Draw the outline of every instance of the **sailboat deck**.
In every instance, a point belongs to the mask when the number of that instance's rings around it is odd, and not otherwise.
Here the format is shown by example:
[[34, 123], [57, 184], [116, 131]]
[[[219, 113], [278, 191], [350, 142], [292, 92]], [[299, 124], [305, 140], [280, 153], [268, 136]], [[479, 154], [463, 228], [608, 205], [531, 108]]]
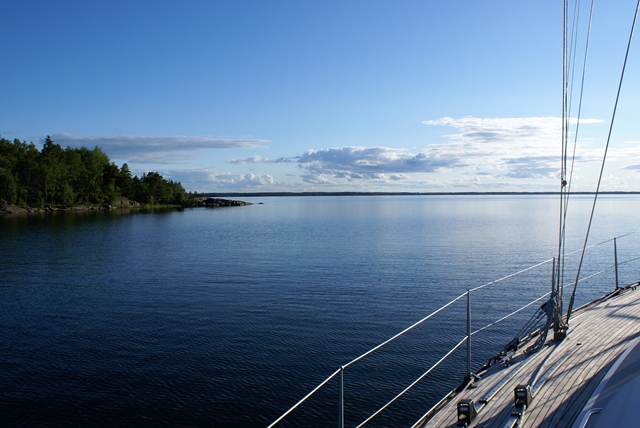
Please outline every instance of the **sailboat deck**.
[[[477, 407], [488, 395], [493, 395], [469, 427], [504, 427], [514, 410], [514, 387], [529, 384], [538, 370], [538, 382], [532, 386], [535, 394], [532, 402], [523, 417], [521, 427], [570, 427], [608, 369], [632, 341], [640, 335], [640, 293], [635, 287], [625, 289], [621, 293], [586, 308], [575, 314], [571, 320], [569, 333], [563, 342], [555, 342], [550, 339], [538, 353], [526, 356], [521, 349], [514, 357], [512, 364], [507, 367], [501, 363], [494, 365], [481, 375], [474, 388], [463, 390], [432, 418], [420, 427], [455, 427], [457, 422], [456, 405], [460, 399], [472, 399]], [[547, 379], [536, 392], [536, 387], [543, 378]]]

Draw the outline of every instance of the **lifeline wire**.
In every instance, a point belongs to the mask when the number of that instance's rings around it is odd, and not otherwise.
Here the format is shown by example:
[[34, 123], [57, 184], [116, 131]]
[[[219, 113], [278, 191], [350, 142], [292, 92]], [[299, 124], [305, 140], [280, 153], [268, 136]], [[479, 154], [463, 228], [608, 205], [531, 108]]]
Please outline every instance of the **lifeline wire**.
[[[443, 310], [462, 298], [468, 294], [465, 292], [446, 304], [396, 335], [338, 369], [276, 420], [267, 428], [270, 428], [276, 425], [332, 379], [342, 370], [392, 341]], [[460, 346], [466, 341], [466, 337], [462, 341], [453, 348], [439, 361], [407, 388], [377, 412], [361, 424], [362, 426], [383, 410], [412, 387], [423, 378]], [[545, 264], [549, 263], [553, 259], [549, 259], [491, 282], [482, 285], [468, 291], [472, 292], [513, 277]], [[472, 336], [510, 317], [546, 297], [550, 293], [547, 293], [541, 297], [505, 316], [471, 333]], [[608, 239], [585, 248], [572, 251], [569, 255], [604, 244], [614, 239]], [[617, 239], [631, 235], [640, 232], [640, 229], [616, 237]], [[582, 282], [605, 271], [601, 271], [579, 280]], [[640, 257], [635, 258], [618, 263], [618, 265], [626, 263], [640, 259]]]

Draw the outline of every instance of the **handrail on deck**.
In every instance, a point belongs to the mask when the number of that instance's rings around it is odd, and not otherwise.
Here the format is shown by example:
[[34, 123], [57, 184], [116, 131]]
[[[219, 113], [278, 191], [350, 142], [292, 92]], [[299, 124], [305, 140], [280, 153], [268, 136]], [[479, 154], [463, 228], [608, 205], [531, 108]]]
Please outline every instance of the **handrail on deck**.
[[[275, 426], [316, 392], [339, 374], [341, 379], [340, 404], [339, 427], [343, 428], [344, 424], [342, 380], [345, 369], [388, 344], [434, 316], [464, 297], [467, 296], [467, 335], [461, 340], [425, 372], [392, 399], [356, 427], [360, 428], [373, 419], [430, 373], [466, 342], [468, 343], [468, 368], [470, 364], [470, 341], [471, 337], [509, 318], [549, 296], [551, 292], [546, 293], [514, 311], [472, 332], [468, 329], [470, 325], [469, 297], [471, 293], [514, 277], [553, 261], [553, 258], [533, 265], [495, 280], [473, 288], [455, 298], [400, 332], [342, 366], [333, 373], [304, 397], [272, 423], [267, 428]], [[584, 249], [589, 249], [614, 241], [615, 263], [604, 269], [589, 276], [582, 278], [577, 282], [582, 282], [599, 275], [611, 268], [615, 268], [616, 280], [617, 285], [617, 266], [634, 261], [640, 260], [639, 256], [618, 263], [617, 257], [616, 240], [640, 232], [640, 229], [589, 246]], [[565, 254], [569, 255], [581, 252], [582, 248]]]

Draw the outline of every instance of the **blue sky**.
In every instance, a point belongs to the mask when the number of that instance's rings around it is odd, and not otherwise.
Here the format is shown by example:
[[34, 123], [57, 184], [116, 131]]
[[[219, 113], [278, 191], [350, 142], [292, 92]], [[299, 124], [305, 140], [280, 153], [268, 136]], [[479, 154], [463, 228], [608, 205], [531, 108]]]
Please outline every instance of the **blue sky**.
[[[183, 183], [189, 191], [557, 191], [560, 142], [562, 1], [555, 1], [258, 1], [24, 1], [2, 2], [3, 40], [0, 44], [1, 136], [41, 143], [47, 134], [63, 146], [100, 146], [118, 166], [127, 161], [134, 174], [152, 170]], [[594, 190], [635, 5], [632, 0], [616, 0], [596, 5], [589, 58], [573, 190]], [[640, 47], [632, 47], [602, 189], [607, 190], [639, 190], [640, 155], [637, 101], [640, 97]], [[581, 9], [581, 29], [585, 28], [589, 2]]]

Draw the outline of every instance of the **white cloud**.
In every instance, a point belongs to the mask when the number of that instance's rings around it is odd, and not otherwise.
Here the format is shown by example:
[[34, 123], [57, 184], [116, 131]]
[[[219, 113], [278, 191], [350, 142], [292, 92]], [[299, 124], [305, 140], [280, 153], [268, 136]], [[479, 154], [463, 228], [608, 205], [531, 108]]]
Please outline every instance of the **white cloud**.
[[404, 174], [391, 174], [389, 177], [389, 179], [393, 181], [397, 181], [404, 180], [409, 178], [410, 177]]
[[245, 174], [234, 174], [227, 172], [218, 172], [208, 169], [193, 169], [179, 170], [174, 169], [159, 171], [161, 175], [172, 180], [181, 182], [187, 190], [204, 191], [217, 191], [221, 190], [236, 191], [245, 191], [264, 190], [265, 187], [271, 190], [277, 190], [278, 186], [286, 186], [286, 184], [275, 181], [272, 176], [267, 174], [263, 175], [256, 175], [251, 173]]
[[190, 152], [205, 150], [234, 149], [246, 149], [262, 147], [271, 141], [260, 139], [243, 139], [217, 138], [205, 136], [124, 136], [115, 135], [95, 136], [86, 136], [63, 133], [51, 135], [52, 140], [61, 146], [82, 147], [92, 148], [99, 145], [111, 158], [126, 159], [130, 162], [147, 163], [177, 163], [191, 158]]
[[[533, 143], [538, 144], [542, 142], [548, 143], [555, 142], [554, 147], [558, 146], [556, 139], [560, 137], [562, 122], [561, 118], [557, 117], [500, 118], [484, 118], [466, 117], [459, 119], [445, 117], [440, 119], [423, 121], [422, 123], [427, 125], [448, 126], [459, 129], [462, 133], [447, 135], [451, 138], [470, 142], [489, 143], [512, 143], [517, 140], [522, 143]], [[601, 119], [581, 119], [582, 124], [603, 123]]]
[[[423, 121], [426, 125], [458, 128], [459, 132], [444, 135], [446, 142], [438, 144], [431, 144], [416, 153], [403, 148], [381, 147], [355, 147], [347, 146], [305, 151], [302, 155], [271, 160], [257, 156], [241, 159], [234, 159], [231, 163], [240, 165], [254, 163], [294, 163], [305, 172], [301, 177], [305, 182], [315, 184], [340, 184], [362, 182], [376, 183], [408, 182], [413, 174], [430, 174], [458, 170], [472, 175], [485, 177], [482, 185], [494, 185], [499, 181], [501, 186], [514, 180], [556, 178], [559, 165], [561, 126], [561, 119], [556, 117], [504, 118], [482, 118], [466, 117], [459, 119], [445, 117], [437, 120]], [[601, 154], [594, 150], [582, 148], [576, 158], [580, 162], [599, 160]], [[584, 125], [603, 122], [596, 119], [582, 119]]]
[[637, 172], [640, 172], [640, 164], [635, 164], [633, 165], [628, 165], [619, 169], [623, 170], [629, 170]]
[[[459, 119], [445, 117], [437, 120], [423, 121], [425, 125], [453, 127], [458, 131], [444, 135], [444, 141], [437, 144], [426, 144], [422, 150], [388, 147], [358, 147], [348, 146], [320, 149], [309, 149], [299, 155], [272, 159], [258, 155], [227, 161], [231, 165], [272, 164], [294, 164], [301, 170], [300, 181], [275, 181], [271, 175], [243, 174], [202, 170], [175, 172], [174, 179], [216, 190], [275, 190], [308, 184], [322, 186], [327, 189], [361, 188], [365, 190], [391, 188], [403, 189], [448, 188], [505, 189], [509, 187], [536, 190], [556, 185], [559, 166], [561, 119], [554, 117], [506, 118], [482, 118], [466, 117]], [[130, 143], [140, 145], [140, 154], [148, 159], [170, 157], [174, 160], [190, 155], [194, 150], [259, 147], [268, 140], [245, 140], [215, 139], [207, 137], [130, 137], [139, 139]], [[579, 141], [576, 169], [586, 162], [600, 161], [603, 149], [594, 149], [589, 142]], [[637, 144], [626, 143], [611, 149], [610, 158], [626, 159], [628, 164], [640, 154]], [[124, 143], [115, 141], [116, 137], [92, 137], [93, 145], [100, 144], [99, 138], [113, 138], [112, 146], [119, 147]], [[640, 165], [633, 164], [620, 169], [640, 172]], [[594, 118], [581, 121], [585, 125], [603, 122]], [[187, 139], [175, 144], [162, 139]], [[290, 171], [282, 176], [291, 177]]]
[[307, 173], [301, 176], [305, 183], [328, 185], [332, 184], [365, 182], [373, 184], [385, 184], [409, 179], [408, 173], [421, 173], [432, 172], [465, 166], [454, 156], [444, 156], [434, 151], [428, 151], [415, 154], [408, 153], [403, 149], [384, 147], [341, 147], [317, 150], [307, 150], [300, 156], [293, 158], [282, 158], [272, 162], [277, 163], [289, 163], [294, 162]]
[[332, 177], [323, 176], [322, 174], [306, 174], [301, 176], [304, 182], [307, 183], [312, 184], [329, 185], [333, 184], [333, 180], [329, 179]]
[[[447, 126], [457, 128], [459, 133], [444, 135], [451, 142], [440, 145], [433, 150], [445, 153], [457, 153], [467, 164], [479, 167], [479, 173], [488, 168], [500, 171], [496, 176], [502, 176], [510, 178], [536, 178], [553, 177], [558, 169], [560, 154], [561, 129], [562, 125], [561, 118], [555, 117], [505, 118], [482, 118], [466, 117], [459, 119], [445, 118], [422, 122], [431, 126]], [[591, 151], [582, 151], [575, 158], [580, 161], [590, 161], [598, 159], [597, 154]], [[583, 125], [601, 123], [600, 119], [581, 119]]]
[[229, 173], [212, 173], [208, 175], [208, 181], [215, 184], [220, 187], [230, 186], [231, 187], [258, 187], [272, 185], [276, 182], [271, 176], [267, 175], [258, 176], [251, 173], [242, 175], [243, 174], [238, 175]]
[[341, 147], [318, 150], [308, 150], [296, 160], [299, 166], [304, 169], [312, 176], [316, 177], [320, 176], [356, 180], [366, 179], [371, 180], [387, 180], [386, 174], [393, 174], [395, 180], [403, 178], [405, 173], [420, 172], [433, 172], [448, 168], [453, 168], [463, 166], [458, 157], [453, 154], [443, 154], [433, 151], [422, 152], [415, 154], [407, 153], [402, 149], [379, 147], [368, 148], [360, 147]]
[[291, 163], [295, 161], [299, 157], [282, 157], [277, 159], [273, 159], [273, 160], [256, 155], [251, 157], [240, 159], [233, 159], [227, 163], [239, 165], [258, 163]]
[[238, 165], [251, 164], [255, 163], [264, 162], [266, 161], [266, 159], [261, 157], [262, 156], [252, 156], [252, 157], [241, 159], [234, 159], [230, 161], [229, 162], [229, 163]]

